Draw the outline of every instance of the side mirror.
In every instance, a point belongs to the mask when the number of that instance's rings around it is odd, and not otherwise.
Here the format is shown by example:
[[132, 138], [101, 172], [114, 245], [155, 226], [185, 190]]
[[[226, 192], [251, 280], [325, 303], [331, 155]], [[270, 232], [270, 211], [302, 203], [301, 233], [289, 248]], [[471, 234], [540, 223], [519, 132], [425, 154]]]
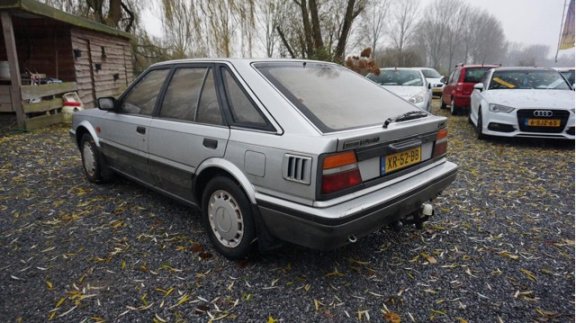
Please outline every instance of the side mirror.
[[432, 88], [431, 83], [428, 83], [427, 89], [428, 88], [430, 91]]
[[474, 89], [479, 90], [477, 91], [482, 92], [484, 90], [484, 86], [483, 83], [477, 83], [474, 85]]
[[116, 111], [117, 101], [114, 97], [100, 97], [102, 98], [98, 98], [97, 103], [98, 101], [98, 108], [102, 110], [109, 111]]

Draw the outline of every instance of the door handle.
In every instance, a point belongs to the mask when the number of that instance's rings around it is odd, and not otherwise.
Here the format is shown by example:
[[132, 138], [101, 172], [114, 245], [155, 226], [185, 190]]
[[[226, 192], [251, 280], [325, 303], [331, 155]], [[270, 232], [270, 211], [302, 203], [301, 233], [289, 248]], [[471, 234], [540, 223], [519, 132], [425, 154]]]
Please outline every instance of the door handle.
[[136, 131], [141, 134], [145, 134], [146, 130], [147, 129], [143, 126], [137, 126]]
[[218, 145], [218, 141], [213, 139], [204, 138], [203, 141], [203, 146], [204, 146], [211, 149], [216, 149]]

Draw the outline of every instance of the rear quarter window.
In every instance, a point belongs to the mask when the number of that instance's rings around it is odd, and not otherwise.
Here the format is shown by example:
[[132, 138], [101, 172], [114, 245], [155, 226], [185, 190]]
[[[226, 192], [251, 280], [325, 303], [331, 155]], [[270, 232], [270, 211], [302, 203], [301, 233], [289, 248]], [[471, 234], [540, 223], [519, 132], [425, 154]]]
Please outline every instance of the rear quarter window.
[[465, 72], [465, 74], [463, 82], [472, 83], [480, 83], [485, 74], [489, 69], [490, 68], [467, 68]]

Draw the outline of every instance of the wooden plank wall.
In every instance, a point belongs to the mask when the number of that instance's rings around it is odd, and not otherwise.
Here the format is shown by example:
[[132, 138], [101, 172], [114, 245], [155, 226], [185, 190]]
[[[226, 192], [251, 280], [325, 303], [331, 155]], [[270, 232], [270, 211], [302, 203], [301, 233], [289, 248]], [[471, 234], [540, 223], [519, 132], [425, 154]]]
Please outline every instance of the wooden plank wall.
[[0, 85], [0, 112], [14, 112], [12, 105], [11, 93], [10, 92], [11, 90], [9, 85]]
[[[81, 55], [75, 60], [76, 72], [76, 79], [79, 91], [79, 95], [86, 108], [91, 108], [95, 106], [95, 98], [107, 96], [118, 96], [127, 86], [132, 81], [133, 75], [131, 48], [128, 40], [120, 37], [115, 37], [77, 28], [71, 29], [72, 49], [80, 49]], [[99, 63], [100, 69], [96, 68]]]

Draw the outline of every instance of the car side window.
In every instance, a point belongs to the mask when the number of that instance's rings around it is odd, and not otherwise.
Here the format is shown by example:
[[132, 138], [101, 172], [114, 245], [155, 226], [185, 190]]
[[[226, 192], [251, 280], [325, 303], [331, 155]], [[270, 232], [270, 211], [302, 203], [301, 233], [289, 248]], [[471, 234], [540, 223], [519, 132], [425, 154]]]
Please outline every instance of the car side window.
[[124, 98], [121, 105], [120, 110], [121, 113], [146, 115], [151, 115], [154, 110], [157, 98], [160, 92], [169, 71], [169, 69], [160, 69], [158, 70], [153, 70], [146, 74], [130, 91]]
[[218, 125], [223, 125], [223, 119], [217, 96], [214, 77], [211, 69], [210, 69], [204, 83], [197, 112], [196, 121], [202, 123], [206, 123]]
[[454, 72], [454, 77], [451, 83], [457, 83], [460, 77], [461, 71], [463, 70], [459, 69]]
[[208, 68], [181, 68], [176, 70], [168, 86], [162, 105], [160, 112], [160, 117], [191, 121], [195, 120], [196, 113], [199, 101], [201, 89], [208, 70]]
[[455, 74], [456, 74], [456, 71], [453, 71], [450, 76], [449, 79], [448, 84], [449, 84], [453, 83]]
[[268, 126], [267, 122], [258, 109], [243, 90], [229, 70], [223, 68], [222, 71], [223, 71], [222, 75], [226, 89], [227, 99], [229, 105], [233, 123], [250, 127], [264, 128]]

